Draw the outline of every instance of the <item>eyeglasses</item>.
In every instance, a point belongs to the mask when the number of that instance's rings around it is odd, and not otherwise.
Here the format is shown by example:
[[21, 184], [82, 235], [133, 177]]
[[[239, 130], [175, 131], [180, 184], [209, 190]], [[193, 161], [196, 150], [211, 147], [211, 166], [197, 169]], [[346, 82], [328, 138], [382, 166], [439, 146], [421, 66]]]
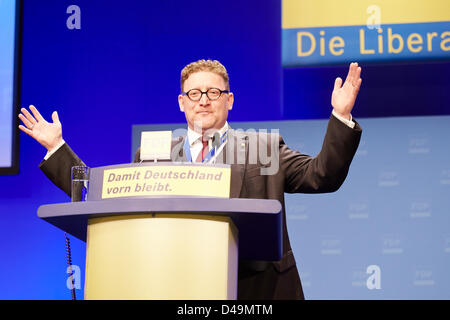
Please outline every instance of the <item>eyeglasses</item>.
[[222, 90], [215, 88], [211, 88], [204, 92], [198, 89], [192, 89], [186, 92], [182, 92], [181, 94], [183, 95], [187, 95], [190, 100], [195, 101], [200, 101], [204, 93], [208, 98], [210, 100], [215, 100], [219, 99], [223, 92], [224, 93], [229, 93], [229, 90]]

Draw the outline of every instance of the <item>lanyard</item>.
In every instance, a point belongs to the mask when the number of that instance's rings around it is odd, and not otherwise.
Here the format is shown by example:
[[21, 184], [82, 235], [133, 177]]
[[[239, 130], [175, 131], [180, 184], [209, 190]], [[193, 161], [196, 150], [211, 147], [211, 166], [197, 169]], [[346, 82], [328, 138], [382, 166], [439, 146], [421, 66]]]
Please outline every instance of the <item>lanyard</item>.
[[[221, 136], [220, 140], [220, 144], [217, 146], [212, 148], [203, 160], [202, 163], [209, 162], [214, 156], [216, 152], [216, 150], [220, 150], [221, 146], [226, 142], [227, 138], [228, 130]], [[184, 145], [184, 151], [188, 162], [193, 162], [189, 144], [188, 137], [186, 137]]]

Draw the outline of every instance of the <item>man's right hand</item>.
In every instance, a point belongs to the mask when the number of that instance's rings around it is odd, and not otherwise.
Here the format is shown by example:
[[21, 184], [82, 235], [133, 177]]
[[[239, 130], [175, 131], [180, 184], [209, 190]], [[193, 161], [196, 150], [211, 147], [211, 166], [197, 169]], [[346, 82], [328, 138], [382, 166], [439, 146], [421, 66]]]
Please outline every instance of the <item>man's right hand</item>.
[[33, 114], [30, 114], [25, 108], [21, 108], [21, 114], [18, 115], [20, 119], [24, 125], [19, 125], [19, 129], [26, 133], [37, 141], [49, 151], [56, 147], [62, 140], [62, 127], [60, 122], [56, 111], [52, 112], [52, 117], [53, 123], [49, 123], [44, 119], [36, 108], [31, 104], [29, 108]]

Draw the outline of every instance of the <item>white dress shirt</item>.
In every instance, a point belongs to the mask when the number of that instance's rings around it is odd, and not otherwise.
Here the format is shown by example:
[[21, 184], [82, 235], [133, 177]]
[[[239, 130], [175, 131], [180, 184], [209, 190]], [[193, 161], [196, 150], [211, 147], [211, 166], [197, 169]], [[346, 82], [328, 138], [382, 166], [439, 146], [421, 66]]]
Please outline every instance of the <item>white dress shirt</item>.
[[[199, 133], [189, 128], [188, 129], [187, 135], [188, 139], [190, 148], [191, 155], [193, 160], [197, 159], [198, 155], [199, 155], [203, 148], [202, 139], [202, 135]], [[208, 142], [209, 150], [211, 149], [212, 145], [212, 139], [211, 139], [215, 132], [211, 130], [210, 129], [207, 135], [208, 137]], [[226, 122], [224, 126], [220, 129], [217, 131], [219, 132], [221, 137], [222, 137], [229, 127], [228, 123]], [[221, 146], [216, 155], [219, 154], [223, 146]]]

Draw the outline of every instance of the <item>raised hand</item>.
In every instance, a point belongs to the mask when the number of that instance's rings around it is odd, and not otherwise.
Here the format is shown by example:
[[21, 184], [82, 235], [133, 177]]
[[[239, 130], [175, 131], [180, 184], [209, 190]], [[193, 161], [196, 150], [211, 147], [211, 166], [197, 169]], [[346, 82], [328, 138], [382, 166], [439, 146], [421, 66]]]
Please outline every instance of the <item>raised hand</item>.
[[350, 119], [350, 114], [352, 110], [359, 90], [361, 85], [362, 79], [360, 78], [361, 70], [361, 66], [360, 68], [356, 62], [350, 64], [348, 73], [345, 81], [342, 86], [342, 80], [340, 77], [336, 78], [332, 95], [331, 102], [335, 112], [346, 119]]
[[52, 114], [53, 123], [49, 123], [44, 119], [36, 108], [31, 104], [29, 108], [33, 114], [30, 114], [25, 108], [21, 108], [21, 114], [18, 115], [20, 119], [24, 125], [19, 125], [19, 129], [26, 133], [37, 141], [49, 151], [58, 145], [62, 140], [62, 127], [57, 113], [55, 110]]

